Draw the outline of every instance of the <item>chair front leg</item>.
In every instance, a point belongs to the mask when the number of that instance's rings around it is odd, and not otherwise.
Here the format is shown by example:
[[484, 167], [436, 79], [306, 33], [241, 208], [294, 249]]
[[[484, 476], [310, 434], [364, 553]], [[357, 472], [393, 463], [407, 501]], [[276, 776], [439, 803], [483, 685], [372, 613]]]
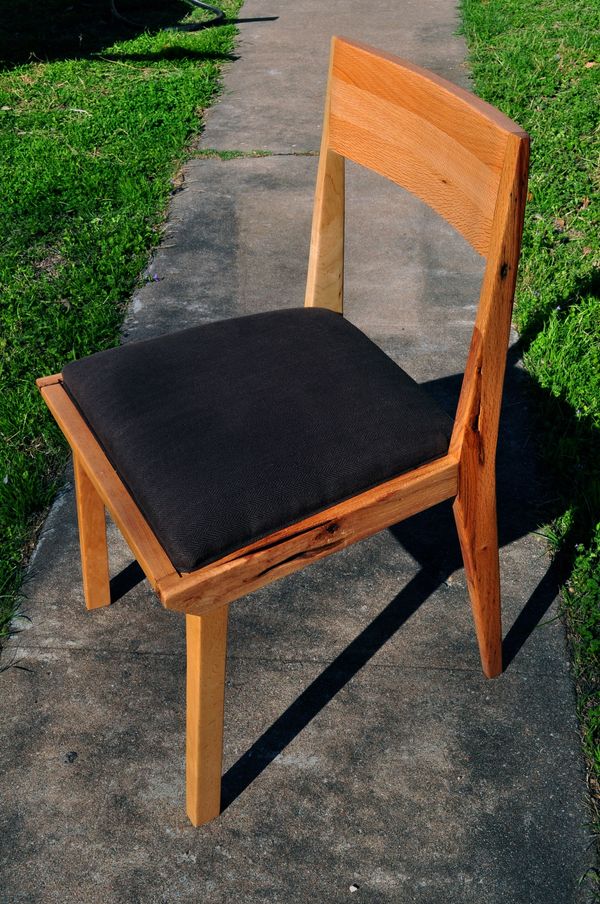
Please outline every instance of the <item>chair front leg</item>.
[[223, 738], [224, 699], [227, 641], [228, 605], [226, 605], [202, 615], [186, 615], [187, 672], [186, 781], [187, 812], [193, 826], [199, 826], [215, 818], [220, 812]]
[[483, 671], [488, 678], [497, 677], [502, 671], [502, 646], [501, 605], [495, 481], [491, 467], [486, 472], [482, 468], [471, 484], [467, 480], [463, 480], [453, 506], [454, 515], [460, 542]]
[[82, 570], [84, 595], [87, 609], [93, 609], [110, 604], [110, 590], [108, 556], [106, 533], [105, 509], [102, 501], [78, 457], [74, 454], [73, 458]]

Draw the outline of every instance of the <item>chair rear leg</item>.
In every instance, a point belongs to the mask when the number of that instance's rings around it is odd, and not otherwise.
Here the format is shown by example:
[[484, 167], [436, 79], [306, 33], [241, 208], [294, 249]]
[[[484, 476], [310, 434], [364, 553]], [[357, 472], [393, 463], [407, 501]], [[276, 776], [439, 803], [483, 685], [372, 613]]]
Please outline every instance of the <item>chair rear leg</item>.
[[228, 606], [226, 605], [199, 616], [186, 614], [187, 669], [186, 784], [187, 813], [194, 826], [199, 826], [217, 817], [220, 813], [223, 739], [224, 695], [227, 643]]
[[105, 511], [104, 505], [78, 457], [73, 455], [74, 466], [77, 508], [84, 594], [87, 609], [93, 609], [110, 604], [110, 590]]
[[463, 487], [456, 498], [453, 507], [454, 515], [461, 547], [483, 671], [488, 678], [497, 677], [502, 671], [502, 643], [501, 610], [495, 483], [493, 478], [485, 483], [481, 479], [470, 490]]

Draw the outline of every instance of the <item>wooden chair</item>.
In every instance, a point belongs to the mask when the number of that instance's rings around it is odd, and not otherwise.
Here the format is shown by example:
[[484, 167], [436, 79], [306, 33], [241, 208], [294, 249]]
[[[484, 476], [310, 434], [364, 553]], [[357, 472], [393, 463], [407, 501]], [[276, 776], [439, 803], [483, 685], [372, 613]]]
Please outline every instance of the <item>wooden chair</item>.
[[[164, 606], [187, 614], [187, 813], [195, 826], [219, 815], [228, 604], [237, 598], [446, 499], [453, 499], [483, 669], [489, 678], [501, 672], [501, 618], [495, 494], [495, 455], [501, 397], [526, 194], [529, 136], [493, 107], [427, 71], [360, 44], [333, 38], [304, 308], [237, 318], [106, 351], [66, 366], [62, 373], [37, 380], [41, 393], [73, 450], [85, 601], [89, 609], [110, 604], [105, 514], [108, 509]], [[402, 370], [338, 314], [342, 314], [345, 157], [375, 171], [417, 195], [460, 232], [487, 261], [456, 419], [452, 422]]]

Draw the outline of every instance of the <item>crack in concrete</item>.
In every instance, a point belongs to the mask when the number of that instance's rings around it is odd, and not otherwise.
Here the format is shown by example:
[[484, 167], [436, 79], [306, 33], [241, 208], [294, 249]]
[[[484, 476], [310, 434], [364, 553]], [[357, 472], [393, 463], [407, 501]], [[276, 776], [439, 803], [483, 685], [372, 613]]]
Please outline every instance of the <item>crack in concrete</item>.
[[289, 157], [318, 157], [320, 153], [319, 150], [283, 151], [259, 150], [253, 151], [223, 150], [209, 149], [200, 149], [192, 153], [188, 158], [187, 162], [192, 160], [213, 159], [219, 159], [225, 162], [241, 159], [251, 159]]
[[[152, 657], [161, 658], [181, 658], [185, 661], [185, 648], [173, 651], [139, 650], [132, 650], [116, 648], [102, 648], [74, 646], [47, 646], [40, 644], [21, 647], [20, 653], [35, 652], [65, 652], [81, 654], [89, 653], [94, 654], [98, 653], [110, 656]], [[480, 666], [446, 666], [379, 663], [371, 661], [370, 665], [374, 668], [379, 669], [413, 672], [454, 672], [481, 675]], [[228, 653], [228, 660], [239, 662], [262, 662], [274, 665], [317, 665], [330, 666], [334, 660], [314, 658], [284, 659], [242, 655]], [[510, 675], [520, 676], [527, 680], [531, 677], [556, 677], [556, 670], [547, 670], [523, 671], [510, 667]], [[508, 669], [503, 675], [509, 675]]]

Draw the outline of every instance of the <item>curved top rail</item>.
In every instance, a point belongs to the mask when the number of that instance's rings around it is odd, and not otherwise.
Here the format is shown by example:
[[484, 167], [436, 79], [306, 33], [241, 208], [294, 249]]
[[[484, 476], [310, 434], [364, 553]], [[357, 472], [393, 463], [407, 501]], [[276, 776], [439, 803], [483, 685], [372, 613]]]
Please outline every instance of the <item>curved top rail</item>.
[[390, 54], [381, 53], [363, 44], [336, 37], [332, 41], [332, 53], [327, 130], [328, 147], [337, 153], [385, 176], [419, 197], [458, 230], [480, 254], [488, 255], [496, 200], [509, 134], [527, 139], [527, 134], [507, 117], [485, 102], [442, 78]]

